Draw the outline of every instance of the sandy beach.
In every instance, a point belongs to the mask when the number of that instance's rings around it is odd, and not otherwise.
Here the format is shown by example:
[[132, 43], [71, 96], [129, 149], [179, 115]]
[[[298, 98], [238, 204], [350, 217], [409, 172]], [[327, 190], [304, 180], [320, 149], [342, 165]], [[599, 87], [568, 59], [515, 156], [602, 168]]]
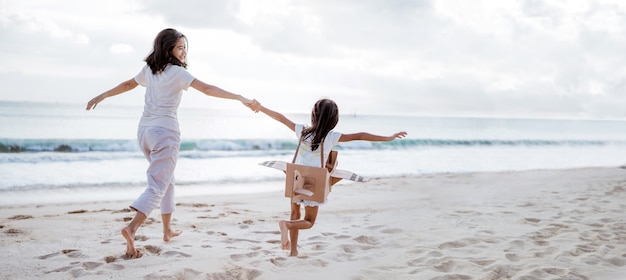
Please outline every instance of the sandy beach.
[[289, 217], [289, 200], [279, 192], [249, 194], [179, 197], [173, 223], [174, 228], [182, 230], [183, 234], [167, 243], [163, 242], [159, 211], [155, 211], [137, 233], [135, 244], [145, 252], [142, 258], [129, 260], [124, 258], [125, 242], [119, 231], [133, 215], [128, 208], [129, 200], [58, 203], [0, 206], [1, 279], [359, 279], [626, 279], [626, 169], [616, 167], [489, 173], [444, 174], [376, 179], [366, 183], [341, 183], [331, 192], [329, 204], [322, 206], [315, 227], [300, 233], [300, 257], [288, 257], [288, 251], [281, 250], [278, 221]]

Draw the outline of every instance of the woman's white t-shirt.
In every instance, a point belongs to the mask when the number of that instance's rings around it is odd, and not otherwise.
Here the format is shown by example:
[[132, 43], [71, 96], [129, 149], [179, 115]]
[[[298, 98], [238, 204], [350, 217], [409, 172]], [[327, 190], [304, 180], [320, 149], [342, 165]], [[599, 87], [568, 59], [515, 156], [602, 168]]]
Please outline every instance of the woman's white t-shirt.
[[[316, 149], [315, 151], [311, 151], [310, 139], [303, 139], [295, 161], [296, 164], [311, 166], [320, 167], [321, 164], [320, 159], [321, 150], [321, 146]], [[324, 141], [324, 157], [322, 161], [325, 163], [327, 158], [333, 147], [339, 143], [339, 139], [343, 133], [332, 131], [330, 131], [327, 135]], [[295, 133], [299, 140], [301, 135], [304, 128], [304, 124], [296, 124], [295, 129]]]
[[145, 65], [140, 72], [133, 79], [140, 85], [146, 87], [144, 111], [138, 126], [156, 126], [166, 128], [180, 133], [177, 117], [177, 112], [181, 99], [183, 90], [187, 90], [195, 78], [184, 68], [180, 66], [170, 64], [161, 73], [154, 75], [148, 65]]

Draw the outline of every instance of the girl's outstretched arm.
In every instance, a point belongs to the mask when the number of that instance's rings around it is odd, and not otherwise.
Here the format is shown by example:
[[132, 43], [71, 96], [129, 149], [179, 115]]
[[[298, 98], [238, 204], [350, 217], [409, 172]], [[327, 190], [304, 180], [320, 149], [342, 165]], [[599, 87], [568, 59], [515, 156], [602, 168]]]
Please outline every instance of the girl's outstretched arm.
[[117, 86], [95, 97], [88, 102], [86, 109], [87, 110], [95, 109], [98, 103], [102, 101], [106, 98], [120, 94], [131, 90], [137, 87], [138, 83], [133, 78], [129, 80], [124, 82], [123, 82]]
[[220, 98], [238, 100], [248, 107], [252, 109], [253, 101], [246, 98], [240, 95], [232, 93], [215, 86], [207, 84], [197, 79], [194, 79], [191, 84], [191, 87], [209, 96]]
[[386, 142], [391, 141], [398, 138], [404, 138], [407, 134], [406, 132], [402, 131], [389, 136], [383, 136], [371, 134], [366, 132], [362, 132], [349, 134], [344, 134], [339, 138], [339, 142], [346, 142], [358, 140], [371, 141], [382, 142]]
[[251, 108], [256, 112], [260, 111], [261, 112], [278, 121], [288, 127], [290, 130], [295, 131], [295, 123], [286, 117], [282, 114], [275, 111], [269, 109], [260, 104], [257, 100], [253, 100], [254, 104]]

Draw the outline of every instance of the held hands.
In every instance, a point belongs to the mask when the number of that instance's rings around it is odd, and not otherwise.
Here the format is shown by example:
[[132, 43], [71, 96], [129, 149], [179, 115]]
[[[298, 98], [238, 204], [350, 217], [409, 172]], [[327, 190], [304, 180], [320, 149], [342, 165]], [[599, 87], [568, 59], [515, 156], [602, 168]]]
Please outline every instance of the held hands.
[[248, 103], [246, 103], [244, 104], [254, 112], [257, 113], [261, 110], [261, 104], [255, 99], [254, 99]]
[[246, 98], [242, 96], [240, 96], [239, 99], [245, 106], [251, 109], [251, 110], [256, 112], [253, 107], [255, 100], [251, 100]]

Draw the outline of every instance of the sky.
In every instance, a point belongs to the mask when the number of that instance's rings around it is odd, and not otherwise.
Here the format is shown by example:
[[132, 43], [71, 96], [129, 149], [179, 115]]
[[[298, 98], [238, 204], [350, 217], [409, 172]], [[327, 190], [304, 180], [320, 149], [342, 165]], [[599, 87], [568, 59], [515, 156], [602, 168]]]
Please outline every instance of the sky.
[[[262, 0], [163, 1], [125, 0], [92, 1], [0, 0], [0, 100], [84, 104], [93, 97], [136, 75], [144, 64], [156, 34], [164, 28], [176, 28], [188, 37], [188, 70], [199, 80], [259, 101], [268, 107], [286, 113], [295, 112], [307, 113], [318, 98], [334, 98], [343, 114], [363, 114], [592, 119], [626, 119], [626, 36], [626, 0], [582, 0], [560, 1], [525, 0], [413, 0], [318, 0], [314, 1]], [[190, 88], [180, 106], [241, 111], [240, 105], [228, 100], [215, 100]], [[107, 100], [102, 104], [142, 105], [144, 89], [139, 88]]]

